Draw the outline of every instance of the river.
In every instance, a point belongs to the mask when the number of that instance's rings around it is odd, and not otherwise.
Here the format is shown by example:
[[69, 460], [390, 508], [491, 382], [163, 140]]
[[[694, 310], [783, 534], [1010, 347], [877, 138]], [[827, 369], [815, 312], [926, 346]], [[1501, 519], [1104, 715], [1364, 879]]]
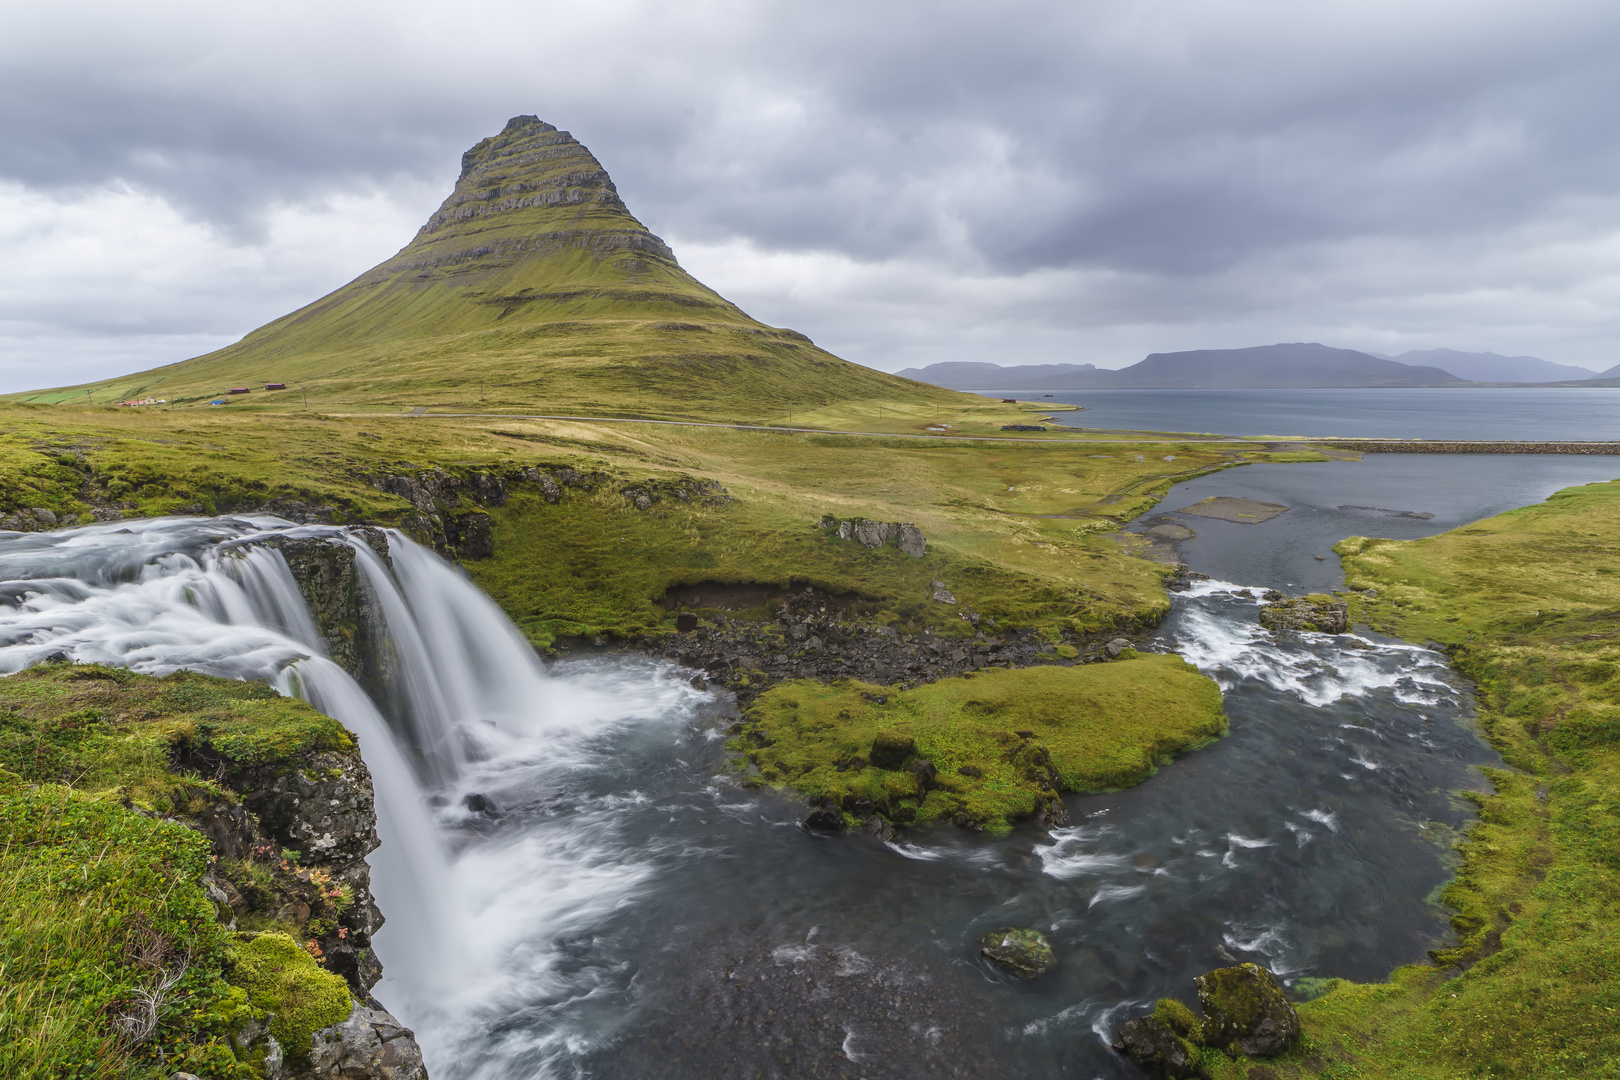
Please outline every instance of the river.
[[[519, 1077], [1137, 1077], [1106, 1045], [1119, 1024], [1163, 994], [1189, 998], [1194, 974], [1243, 959], [1266, 963], [1298, 989], [1323, 976], [1375, 980], [1422, 955], [1446, 930], [1432, 896], [1448, 877], [1450, 843], [1470, 817], [1457, 792], [1483, 786], [1476, 767], [1496, 760], [1469, 726], [1469, 690], [1432, 651], [1376, 636], [1276, 635], [1260, 628], [1252, 589], [1334, 571], [1292, 527], [1289, 513], [1223, 541], [1205, 520], [1184, 554], [1213, 578], [1178, 596], [1152, 647], [1177, 650], [1222, 684], [1232, 733], [1128, 791], [1067, 798], [1072, 826], [985, 838], [945, 827], [884, 844], [864, 837], [811, 835], [798, 827], [799, 806], [722, 779], [723, 732], [734, 716], [727, 696], [693, 688], [690, 672], [629, 653], [540, 663], [493, 604], [437, 556], [393, 535], [391, 571], [344, 530], [257, 518], [163, 519], [0, 537], [0, 672], [58, 653], [158, 673], [182, 667], [268, 681], [312, 700], [356, 730], [378, 786], [383, 846], [373, 857], [376, 896], [389, 921], [375, 942], [388, 973], [376, 996], [416, 1029], [435, 1080], [515, 1080]], [[1434, 512], [1434, 519], [1353, 517], [1363, 534], [1388, 523], [1427, 533], [1587, 477], [1588, 461], [1561, 459], [1510, 490], [1459, 482], [1467, 458], [1427, 458], [1428, 499], [1415, 476], [1390, 498], [1390, 474], [1358, 488], [1378, 463], [1244, 467], [1173, 490], [1167, 510], [1215, 493]], [[280, 555], [261, 541], [280, 532], [352, 545], [384, 607], [402, 681], [375, 703], [323, 655]], [[973, 938], [1005, 924], [1037, 926], [1052, 939], [1060, 966], [1033, 983], [1012, 983], [973, 957]], [[1268, 564], [1248, 556], [1278, 540], [1293, 554]], [[495, 814], [466, 810], [468, 793], [485, 794]]]

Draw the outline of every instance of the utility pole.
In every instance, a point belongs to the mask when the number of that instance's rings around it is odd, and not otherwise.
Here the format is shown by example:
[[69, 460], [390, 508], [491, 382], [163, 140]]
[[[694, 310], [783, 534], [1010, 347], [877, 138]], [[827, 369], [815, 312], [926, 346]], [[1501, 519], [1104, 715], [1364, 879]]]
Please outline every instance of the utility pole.
[[307, 387], [301, 385], [300, 390], [303, 402], [303, 407], [307, 412]]
[[85, 391], [88, 403], [93, 405], [93, 398], [89, 389]]

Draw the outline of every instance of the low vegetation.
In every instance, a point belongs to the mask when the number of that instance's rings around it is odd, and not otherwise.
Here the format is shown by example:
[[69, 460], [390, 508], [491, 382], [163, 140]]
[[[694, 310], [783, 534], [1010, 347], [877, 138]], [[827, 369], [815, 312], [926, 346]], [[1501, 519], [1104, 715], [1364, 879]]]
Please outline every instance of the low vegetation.
[[1266, 1064], [1278, 1076], [1397, 1078], [1509, 1077], [1524, 1080], [1620, 1077], [1620, 739], [1620, 560], [1613, 538], [1620, 529], [1620, 482], [1565, 489], [1544, 502], [1421, 541], [1350, 539], [1341, 544], [1355, 617], [1415, 641], [1435, 641], [1476, 685], [1479, 728], [1507, 765], [1487, 772], [1495, 793], [1475, 797], [1480, 819], [1461, 845], [1462, 866], [1441, 897], [1451, 908], [1455, 941], [1434, 951], [1431, 963], [1403, 968], [1381, 985], [1334, 982], [1326, 995], [1299, 1008], [1307, 1039], [1287, 1061]]
[[826, 684], [805, 679], [780, 685], [760, 696], [732, 744], [740, 768], [763, 783], [791, 789], [849, 812], [864, 810], [900, 824], [920, 825], [939, 820], [997, 832], [1051, 804], [1058, 792], [1087, 792], [1131, 786], [1144, 780], [1172, 756], [1225, 733], [1219, 688], [1174, 654], [1128, 656], [1107, 664], [985, 671], [898, 691], [852, 682]]

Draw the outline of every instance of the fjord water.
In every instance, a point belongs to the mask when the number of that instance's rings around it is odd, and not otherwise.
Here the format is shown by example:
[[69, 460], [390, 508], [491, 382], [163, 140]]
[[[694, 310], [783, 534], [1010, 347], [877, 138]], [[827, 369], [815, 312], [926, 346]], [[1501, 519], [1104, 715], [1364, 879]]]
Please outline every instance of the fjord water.
[[1620, 387], [1555, 388], [1431, 387], [1392, 389], [1334, 388], [1312, 389], [1060, 390], [1049, 397], [1030, 389], [989, 395], [1080, 405], [1085, 411], [1055, 413], [1055, 421], [1071, 426], [1109, 430], [1185, 432], [1243, 436], [1530, 440], [1620, 440]]
[[[1209, 581], [1178, 597], [1156, 645], [1178, 650], [1223, 684], [1232, 733], [1129, 791], [1068, 799], [1070, 826], [987, 838], [948, 829], [882, 842], [804, 833], [792, 803], [720, 780], [726, 700], [688, 685], [691, 673], [648, 659], [602, 656], [541, 665], [498, 610], [453, 568], [395, 534], [388, 567], [345, 530], [237, 518], [146, 521], [0, 538], [0, 672], [58, 655], [161, 673], [183, 667], [270, 683], [308, 698], [356, 731], [376, 781], [383, 846], [373, 857], [376, 896], [389, 921], [374, 943], [388, 972], [376, 995], [417, 1030], [434, 1077], [1135, 1076], [1105, 1043], [1121, 1021], [1162, 994], [1189, 996], [1193, 974], [1240, 959], [1265, 961], [1289, 981], [1329, 975], [1372, 980], [1421, 953], [1445, 928], [1428, 895], [1445, 879], [1447, 842], [1467, 816], [1453, 793], [1479, 783], [1469, 767], [1491, 758], [1464, 723], [1467, 695], [1437, 655], [1397, 641], [1264, 632], [1240, 587]], [[323, 652], [284, 561], [262, 542], [283, 534], [351, 546], [385, 617], [400, 676], [373, 702]], [[973, 938], [1008, 923], [1045, 930], [1061, 958], [1057, 971], [1030, 984], [1011, 983], [974, 959]], [[493, 800], [494, 816], [464, 809], [471, 791]]]

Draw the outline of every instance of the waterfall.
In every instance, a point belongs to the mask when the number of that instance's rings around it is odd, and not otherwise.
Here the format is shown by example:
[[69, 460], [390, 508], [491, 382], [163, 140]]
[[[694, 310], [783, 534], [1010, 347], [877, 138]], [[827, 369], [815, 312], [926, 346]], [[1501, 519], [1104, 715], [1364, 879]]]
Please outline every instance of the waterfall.
[[[374, 783], [381, 848], [372, 856], [374, 891], [386, 900], [388, 924], [376, 939], [391, 981], [404, 981], [424, 993], [455, 982], [466, 948], [459, 919], [450, 914], [450, 861], [426, 798], [453, 785], [470, 758], [480, 757], [503, 724], [532, 728], [546, 698], [545, 679], [533, 651], [494, 605], [452, 567], [399, 533], [388, 533], [392, 569], [352, 532], [338, 527], [300, 526], [266, 517], [152, 519], [45, 533], [6, 535], [0, 552], [0, 674], [10, 674], [51, 657], [112, 665], [158, 676], [184, 668], [227, 678], [262, 680], [334, 717], [356, 734]], [[380, 615], [387, 678], [376, 700], [328, 656], [314, 619], [283, 555], [269, 542], [280, 539], [313, 540], [351, 548], [367, 594]]]

